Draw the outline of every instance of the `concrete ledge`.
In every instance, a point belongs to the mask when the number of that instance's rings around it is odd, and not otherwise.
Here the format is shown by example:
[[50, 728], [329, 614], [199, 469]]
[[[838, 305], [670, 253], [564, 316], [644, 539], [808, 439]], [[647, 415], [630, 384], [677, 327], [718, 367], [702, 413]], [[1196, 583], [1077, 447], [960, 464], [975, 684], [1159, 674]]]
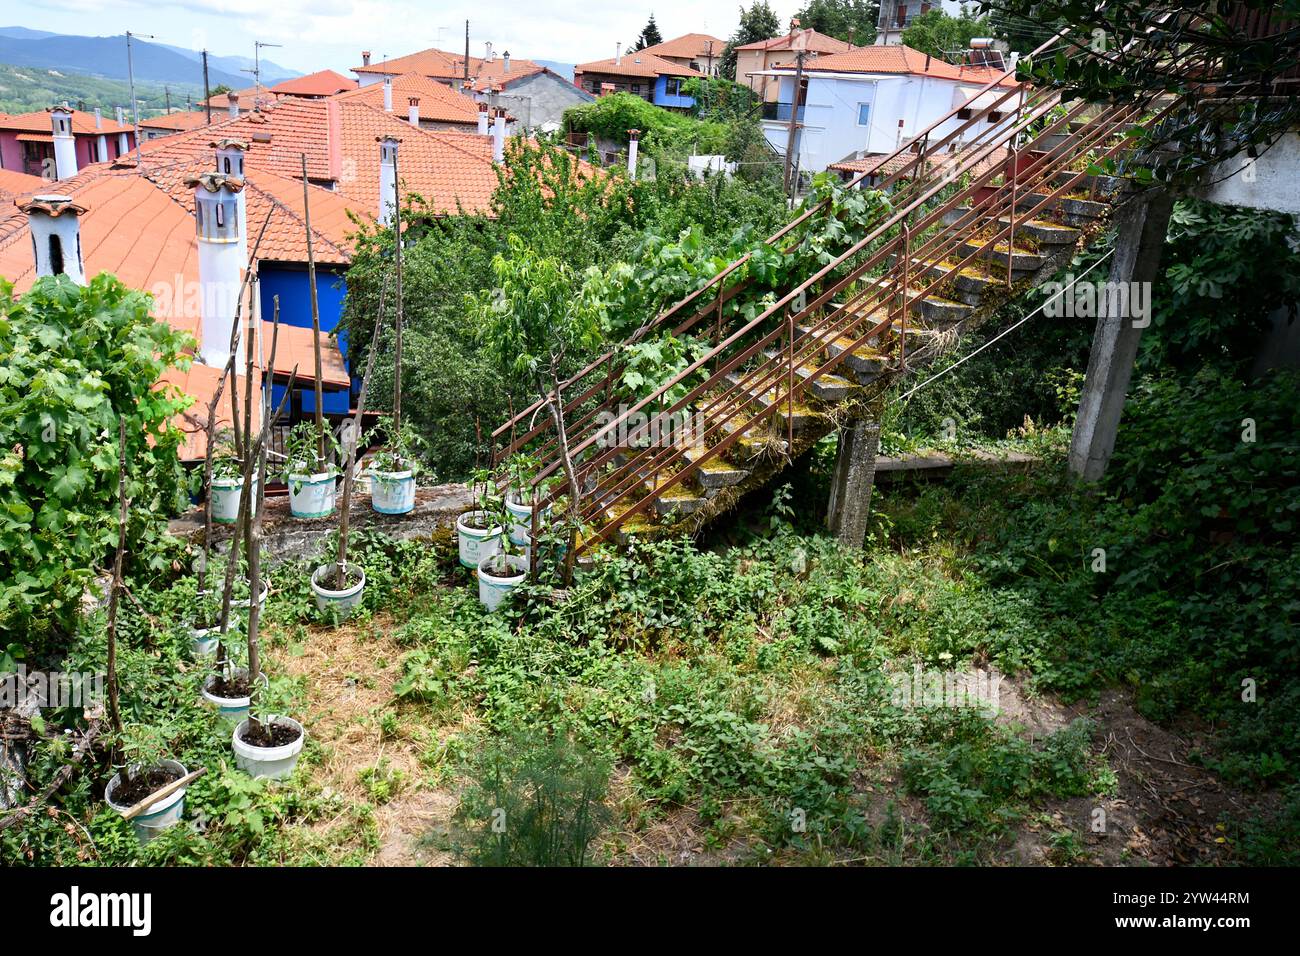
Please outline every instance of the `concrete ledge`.
[[1041, 458], [1017, 451], [993, 452], [976, 449], [954, 455], [933, 451], [928, 451], [898, 456], [877, 456], [876, 469], [878, 479], [897, 480], [910, 475], [927, 478], [947, 476], [957, 464], [972, 464], [991, 468], [1038, 463]]
[[[468, 487], [461, 484], [447, 484], [417, 488], [415, 509], [411, 512], [400, 516], [378, 514], [374, 511], [368, 494], [354, 493], [351, 505], [351, 526], [353, 530], [376, 529], [396, 539], [430, 538], [438, 530], [454, 528], [456, 517], [471, 508], [473, 497]], [[263, 542], [269, 564], [313, 557], [320, 553], [330, 535], [338, 526], [339, 514], [317, 519], [296, 519], [290, 513], [288, 495], [267, 498], [263, 517]], [[203, 510], [198, 507], [169, 523], [170, 534], [200, 546], [203, 540]], [[224, 554], [232, 533], [232, 526], [220, 525], [213, 528], [213, 550]]]

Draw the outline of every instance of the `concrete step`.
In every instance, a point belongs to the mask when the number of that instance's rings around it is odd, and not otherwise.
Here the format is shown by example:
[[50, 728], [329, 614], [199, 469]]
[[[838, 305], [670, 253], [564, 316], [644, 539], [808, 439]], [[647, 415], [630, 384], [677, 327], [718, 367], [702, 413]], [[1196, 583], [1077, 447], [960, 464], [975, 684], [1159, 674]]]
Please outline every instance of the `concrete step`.
[[[838, 338], [826, 344], [827, 358], [836, 358], [842, 356], [841, 367], [847, 371], [849, 377], [859, 385], [867, 385], [879, 378], [886, 365], [886, 357], [875, 347], [867, 343], [851, 351], [847, 348], [852, 344], [852, 339]], [[797, 330], [804, 334], [811, 334], [804, 327]]]
[[995, 289], [1005, 287], [1005, 272], [1000, 276], [995, 276], [986, 269], [987, 263], [981, 260], [972, 261], [956, 271], [956, 261], [944, 260], [939, 263], [931, 265], [917, 262], [918, 268], [924, 268], [924, 274], [929, 280], [942, 279], [948, 287], [949, 294], [954, 298], [974, 307], [981, 305], [986, 294]]
[[1034, 273], [1043, 265], [1044, 257], [1038, 253], [1024, 248], [1009, 249], [1004, 241], [983, 249], [984, 242], [964, 242], [958, 251], [962, 259], [975, 253], [983, 259], [1005, 267], [1010, 258], [1013, 274], [1020, 274], [1016, 278]]
[[[817, 401], [833, 405], [847, 400], [860, 390], [860, 386], [846, 378], [833, 373], [827, 372], [813, 380], [809, 386], [810, 392]], [[812, 377], [815, 370], [808, 362], [795, 368], [795, 374], [801, 379], [807, 380]], [[776, 350], [769, 350], [764, 354], [768, 359], [774, 361], [781, 361], [784, 357], [782, 353]], [[821, 349], [817, 358], [812, 360], [820, 364], [824, 362], [824, 349]], [[797, 347], [806, 348], [802, 341], [796, 340]]]
[[697, 484], [706, 491], [738, 484], [750, 475], [750, 470], [732, 464], [719, 456], [707, 457], [708, 449], [700, 443], [683, 450], [683, 456], [686, 461], [692, 464], [703, 460], [695, 472], [694, 477]]
[[[1081, 233], [1079, 229], [1051, 222], [1044, 219], [1035, 218], [1031, 220], [1023, 221], [1018, 220], [1015, 224], [1016, 238], [1023, 236], [1039, 244], [1052, 246], [1072, 244], [1077, 241]], [[1009, 215], [998, 219], [999, 226], [1004, 229], [1012, 224]]]
[[[920, 316], [929, 327], [945, 329], [953, 326], [968, 318], [974, 310], [973, 306], [965, 302], [941, 296], [934, 291], [922, 297], [909, 299], [909, 310], [911, 314]], [[915, 289], [910, 291], [910, 296], [918, 296], [921, 290]]]
[[755, 413], [761, 408], [775, 407], [774, 417], [782, 430], [786, 430], [788, 421], [792, 421], [794, 432], [798, 433], [814, 425], [822, 419], [821, 413], [807, 404], [802, 396], [796, 396], [792, 409], [788, 400], [783, 377], [779, 388], [771, 388], [764, 392], [757, 392], [754, 386], [745, 384], [740, 373], [731, 373], [725, 377], [729, 384], [742, 390], [753, 400]]

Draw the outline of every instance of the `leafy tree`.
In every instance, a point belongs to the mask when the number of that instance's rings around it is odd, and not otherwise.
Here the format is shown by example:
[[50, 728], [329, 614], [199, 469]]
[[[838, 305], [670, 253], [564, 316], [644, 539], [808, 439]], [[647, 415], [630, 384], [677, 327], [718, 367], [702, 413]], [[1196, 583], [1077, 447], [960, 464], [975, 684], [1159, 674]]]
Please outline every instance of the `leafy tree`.
[[876, 36], [879, 13], [879, 0], [809, 0], [791, 19], [791, 30], [797, 28], [808, 29], [860, 46], [873, 44]]
[[779, 19], [767, 0], [755, 0], [748, 8], [741, 7], [739, 23], [735, 31], [725, 47], [720, 65], [720, 74], [727, 79], [735, 81], [737, 60], [736, 47], [780, 36], [782, 33]]
[[662, 43], [663, 39], [652, 13], [647, 24], [643, 29], [631, 49], [637, 51]]
[[936, 8], [915, 19], [901, 34], [901, 42], [905, 45], [939, 58], [956, 61], [956, 54], [968, 49], [971, 38], [989, 35], [990, 25], [987, 17], [977, 17], [963, 9], [958, 16], [953, 17]]
[[102, 273], [83, 288], [64, 276], [39, 279], [29, 292], [14, 300], [10, 283], [0, 281], [0, 536], [0, 633], [28, 639], [43, 633], [70, 633], [84, 592], [117, 543], [118, 422], [124, 417], [131, 468], [126, 491], [132, 503], [128, 529], [131, 554], [140, 556], [166, 532], [165, 521], [183, 503], [183, 473], [177, 456], [182, 436], [173, 421], [190, 400], [158, 382], [170, 367], [188, 367], [191, 338], [150, 317], [151, 298]]
[[223, 84], [219, 84], [216, 86], [211, 88], [210, 91], [211, 96], [216, 96], [231, 92], [232, 92], [232, 88], [230, 86]]

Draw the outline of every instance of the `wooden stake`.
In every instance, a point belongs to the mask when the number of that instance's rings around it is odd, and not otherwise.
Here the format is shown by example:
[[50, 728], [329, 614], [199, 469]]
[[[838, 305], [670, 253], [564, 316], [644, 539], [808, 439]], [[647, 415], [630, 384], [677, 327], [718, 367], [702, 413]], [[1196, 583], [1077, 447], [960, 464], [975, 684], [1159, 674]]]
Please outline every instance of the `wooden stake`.
[[130, 820], [141, 814], [151, 806], [188, 785], [206, 773], [206, 767], [200, 767], [142, 799], [121, 814], [124, 819]]
[[127, 523], [126, 474], [126, 424], [124, 418], [119, 418], [119, 470], [118, 493], [119, 505], [118, 528], [118, 542], [115, 554], [108, 610], [107, 641], [107, 676], [110, 717], [115, 731], [120, 735], [123, 731], [116, 666], [117, 617], [123, 574], [123, 561], [126, 544]]
[[320, 342], [320, 321], [316, 275], [309, 205], [309, 189], [306, 158], [303, 152], [301, 160], [304, 200], [304, 220], [305, 228], [314, 352], [314, 370], [315, 422], [317, 433], [318, 468], [324, 469], [326, 462], [326, 448], [323, 412], [322, 356]]
[[400, 431], [401, 423], [402, 354], [404, 315], [403, 310], [401, 209], [397, 154], [394, 150], [394, 218], [395, 250], [395, 285], [396, 305], [395, 328], [394, 378], [393, 417], [393, 435], [390, 439], [390, 443]]

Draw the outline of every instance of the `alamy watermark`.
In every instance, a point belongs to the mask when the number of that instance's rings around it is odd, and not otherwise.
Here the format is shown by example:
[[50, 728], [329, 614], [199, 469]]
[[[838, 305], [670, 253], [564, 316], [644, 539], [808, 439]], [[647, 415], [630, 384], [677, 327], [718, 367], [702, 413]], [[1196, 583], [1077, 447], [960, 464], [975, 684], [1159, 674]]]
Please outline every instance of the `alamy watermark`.
[[1131, 319], [1133, 328], [1145, 328], [1150, 325], [1152, 302], [1152, 282], [1138, 282], [1084, 281], [1075, 277], [1073, 273], [1067, 273], [1061, 281], [1047, 282], [1042, 288], [1049, 297], [1042, 310], [1047, 317], [1092, 318], [1103, 315]]
[[0, 675], [0, 709], [25, 710], [29, 708], [82, 708], [102, 706], [105, 699], [105, 675], [101, 673], [46, 671], [28, 671], [25, 665], [19, 663], [15, 671]]
[[891, 705], [907, 709], [922, 707], [933, 708], [970, 708], [992, 716], [1000, 709], [1000, 686], [1004, 676], [994, 671], [977, 668], [971, 671], [939, 670], [924, 669], [918, 663], [910, 673], [896, 673], [889, 676]]
[[605, 448], [650, 448], [689, 447], [701, 442], [706, 431], [705, 416], [687, 408], [674, 412], [660, 412], [648, 413], [643, 410], [632, 412], [630, 406], [619, 406], [617, 410], [603, 410], [596, 416], [599, 431], [598, 443]]

